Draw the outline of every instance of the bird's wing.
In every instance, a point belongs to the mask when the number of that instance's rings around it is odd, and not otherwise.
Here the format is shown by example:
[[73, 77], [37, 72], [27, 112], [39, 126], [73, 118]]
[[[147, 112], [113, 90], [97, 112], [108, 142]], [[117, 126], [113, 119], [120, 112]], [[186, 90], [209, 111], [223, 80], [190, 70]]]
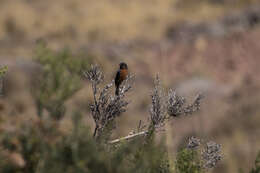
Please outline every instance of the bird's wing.
[[120, 71], [118, 70], [116, 74], [115, 81], [115, 85], [118, 86], [119, 86], [120, 82]]

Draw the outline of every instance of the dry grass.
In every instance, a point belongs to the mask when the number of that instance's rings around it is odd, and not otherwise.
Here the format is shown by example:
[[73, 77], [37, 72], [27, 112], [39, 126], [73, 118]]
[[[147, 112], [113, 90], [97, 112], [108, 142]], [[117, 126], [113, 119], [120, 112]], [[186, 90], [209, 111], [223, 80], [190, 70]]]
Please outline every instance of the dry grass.
[[[109, 0], [91, 1], [78, 0], [72, 1], [68, 0], [52, 1], [27, 1], [2, 1], [0, 9], [0, 35], [2, 35], [3, 46], [1, 46], [1, 51], [10, 56], [10, 52], [6, 52], [6, 48], [15, 55], [27, 55], [30, 53], [27, 49], [32, 48], [36, 39], [43, 38], [48, 41], [53, 48], [63, 47], [65, 45], [70, 45], [75, 47], [84, 45], [88, 42], [121, 41], [138, 40], [157, 41], [163, 38], [166, 30], [168, 26], [180, 21], [196, 22], [200, 21], [211, 20], [221, 16], [233, 9], [239, 8], [242, 6], [229, 4], [220, 4], [209, 3], [205, 0], [198, 3], [192, 3], [189, 1], [167, 0], [137, 1], [139, 0], [128, 1], [118, 0], [116, 3]], [[258, 2], [259, 1], [247, 1], [247, 5]], [[240, 4], [245, 0], [240, 0], [235, 4]], [[18, 44], [23, 42], [23, 45]]]

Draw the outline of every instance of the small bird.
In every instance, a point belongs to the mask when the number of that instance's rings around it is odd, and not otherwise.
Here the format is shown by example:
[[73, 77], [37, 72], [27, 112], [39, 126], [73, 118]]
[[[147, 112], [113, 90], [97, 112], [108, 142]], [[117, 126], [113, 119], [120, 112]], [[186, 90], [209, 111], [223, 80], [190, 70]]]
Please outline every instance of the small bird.
[[116, 74], [115, 81], [115, 86], [116, 88], [115, 93], [118, 97], [119, 93], [119, 88], [121, 83], [127, 78], [128, 72], [128, 67], [126, 63], [122, 62], [119, 64], [119, 69]]

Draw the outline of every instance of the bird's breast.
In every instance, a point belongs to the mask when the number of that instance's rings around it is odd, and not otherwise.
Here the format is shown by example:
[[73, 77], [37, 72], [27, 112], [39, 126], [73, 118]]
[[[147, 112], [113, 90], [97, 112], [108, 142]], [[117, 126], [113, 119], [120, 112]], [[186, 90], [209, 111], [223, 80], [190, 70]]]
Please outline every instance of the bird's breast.
[[128, 73], [127, 69], [121, 69], [120, 72], [120, 79], [121, 81], [125, 80], [128, 74]]

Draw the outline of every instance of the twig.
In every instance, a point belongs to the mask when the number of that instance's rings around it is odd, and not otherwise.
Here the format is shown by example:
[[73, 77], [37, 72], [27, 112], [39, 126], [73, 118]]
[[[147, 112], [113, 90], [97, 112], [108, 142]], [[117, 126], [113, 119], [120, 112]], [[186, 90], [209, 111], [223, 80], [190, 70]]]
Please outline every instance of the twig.
[[91, 65], [91, 68], [86, 72], [82, 72], [86, 79], [87, 79], [91, 82], [94, 102], [93, 104], [90, 104], [91, 113], [96, 125], [93, 135], [94, 138], [96, 138], [106, 131], [107, 135], [110, 133], [111, 134], [113, 128], [109, 126], [114, 120], [116, 118], [122, 115], [120, 114], [124, 112], [125, 112], [128, 104], [129, 102], [124, 99], [125, 95], [131, 88], [131, 83], [129, 83], [129, 79], [133, 77], [131, 76], [130, 76], [125, 80], [123, 84], [121, 84], [122, 87], [118, 97], [113, 97], [110, 92], [110, 90], [115, 82], [108, 83], [102, 90], [100, 90], [99, 85], [102, 81], [103, 83], [104, 76], [99, 66], [95, 65]]
[[97, 133], [98, 128], [97, 124], [96, 126], [93, 134], [94, 139], [95, 138]]
[[148, 130], [144, 130], [146, 131], [143, 131], [133, 134], [120, 138], [107, 142], [110, 144], [113, 144], [118, 143], [122, 141], [127, 140], [140, 136], [146, 135], [148, 132]]

